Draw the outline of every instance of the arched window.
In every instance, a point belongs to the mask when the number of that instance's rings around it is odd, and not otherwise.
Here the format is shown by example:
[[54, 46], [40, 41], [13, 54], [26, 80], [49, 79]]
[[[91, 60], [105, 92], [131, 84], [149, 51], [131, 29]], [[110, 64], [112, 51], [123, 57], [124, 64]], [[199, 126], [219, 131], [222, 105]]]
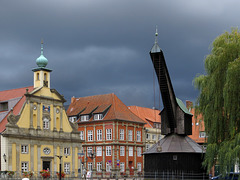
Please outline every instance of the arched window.
[[44, 80], [47, 80], [47, 73], [44, 73]]
[[49, 119], [45, 118], [43, 120], [43, 129], [49, 129]]

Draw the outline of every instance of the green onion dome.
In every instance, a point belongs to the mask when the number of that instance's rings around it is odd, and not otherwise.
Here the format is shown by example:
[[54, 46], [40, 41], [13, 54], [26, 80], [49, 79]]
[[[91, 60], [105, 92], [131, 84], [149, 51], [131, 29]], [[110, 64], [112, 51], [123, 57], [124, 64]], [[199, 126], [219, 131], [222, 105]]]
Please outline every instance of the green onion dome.
[[43, 68], [47, 66], [48, 62], [47, 58], [44, 57], [43, 52], [43, 40], [41, 43], [41, 53], [40, 58], [39, 56], [36, 60], [36, 64], [39, 66], [37, 67], [43, 67]]

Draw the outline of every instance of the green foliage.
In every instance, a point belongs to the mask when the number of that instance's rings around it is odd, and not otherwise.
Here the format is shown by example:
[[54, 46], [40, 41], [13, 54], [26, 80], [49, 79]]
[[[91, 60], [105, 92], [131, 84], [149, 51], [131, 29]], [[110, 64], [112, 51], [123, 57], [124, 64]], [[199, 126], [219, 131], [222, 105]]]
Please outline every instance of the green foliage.
[[215, 39], [212, 45], [211, 54], [208, 55], [205, 60], [205, 67], [206, 75], [198, 75], [194, 80], [194, 86], [200, 90], [200, 94], [197, 100], [196, 107], [196, 111], [202, 114], [204, 119], [205, 129], [208, 136], [208, 144], [204, 162], [203, 164], [209, 171], [216, 162], [221, 165], [220, 172], [224, 174], [229, 170], [230, 166], [235, 164], [240, 158], [240, 33], [238, 29], [232, 29], [231, 33], [226, 32]]

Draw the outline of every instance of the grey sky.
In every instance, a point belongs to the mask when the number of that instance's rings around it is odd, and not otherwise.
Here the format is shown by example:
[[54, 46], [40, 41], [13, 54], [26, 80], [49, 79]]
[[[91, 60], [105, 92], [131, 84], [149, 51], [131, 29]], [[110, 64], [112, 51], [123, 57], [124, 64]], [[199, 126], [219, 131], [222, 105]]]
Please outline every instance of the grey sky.
[[[135, 105], [149, 107], [154, 107], [153, 74], [153, 66], [150, 59], [149, 52], [154, 42], [155, 25], [158, 25], [159, 45], [163, 50], [176, 96], [183, 100], [195, 101], [199, 92], [194, 89], [192, 82], [197, 73], [204, 73], [204, 58], [210, 51], [210, 45], [215, 38], [226, 31], [230, 31], [232, 27], [237, 27], [240, 23], [240, 2], [231, 0], [214, 0], [210, 1], [206, 0], [157, 0], [153, 1], [131, 0], [114, 1], [110, 0], [52, 0], [30, 1], [24, 0], [20, 1], [2, 0], [0, 4], [0, 59], [1, 63], [0, 70], [0, 91], [15, 88], [33, 85], [33, 74], [32, 69], [36, 67], [35, 59], [40, 56], [40, 40], [44, 38], [44, 54], [49, 62], [47, 67], [53, 70], [51, 77], [51, 87], [56, 89], [65, 96], [69, 103], [72, 96], [79, 97], [110, 93], [114, 93], [127, 105]], [[158, 108], [158, 94], [154, 99]], [[156, 93], [159, 85], [155, 81]]]

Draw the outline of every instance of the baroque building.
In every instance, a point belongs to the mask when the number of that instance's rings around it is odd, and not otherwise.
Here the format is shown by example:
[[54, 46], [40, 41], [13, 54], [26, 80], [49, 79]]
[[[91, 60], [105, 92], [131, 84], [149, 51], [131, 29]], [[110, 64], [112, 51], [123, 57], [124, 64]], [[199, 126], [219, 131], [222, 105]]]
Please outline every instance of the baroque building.
[[142, 154], [144, 149], [144, 126], [145, 122], [129, 110], [127, 106], [114, 94], [108, 94], [84, 97], [76, 98], [72, 98], [71, 103], [67, 111], [67, 114], [70, 121], [78, 122], [78, 129], [80, 133], [80, 138], [85, 141], [83, 144], [82, 162], [85, 168], [89, 171], [93, 171], [94, 176], [110, 175], [114, 176], [127, 175], [135, 175], [143, 172], [143, 158]]
[[81, 152], [81, 146], [82, 140], [79, 139], [79, 133], [76, 124], [69, 122], [63, 104], [65, 101], [64, 97], [55, 90], [50, 88], [50, 74], [52, 70], [46, 68], [48, 61], [43, 54], [43, 43], [41, 43], [41, 56], [35, 60], [38, 67], [32, 70], [34, 77], [34, 86], [32, 86], [25, 88], [14, 89], [0, 92], [0, 116], [1, 146], [1, 171], [15, 171], [19, 176], [23, 172], [33, 171], [35, 176], [40, 176], [40, 171], [44, 169], [50, 171], [52, 177], [56, 176], [56, 172], [59, 172], [60, 164], [65, 173], [77, 176], [80, 165], [78, 158], [78, 153]]

